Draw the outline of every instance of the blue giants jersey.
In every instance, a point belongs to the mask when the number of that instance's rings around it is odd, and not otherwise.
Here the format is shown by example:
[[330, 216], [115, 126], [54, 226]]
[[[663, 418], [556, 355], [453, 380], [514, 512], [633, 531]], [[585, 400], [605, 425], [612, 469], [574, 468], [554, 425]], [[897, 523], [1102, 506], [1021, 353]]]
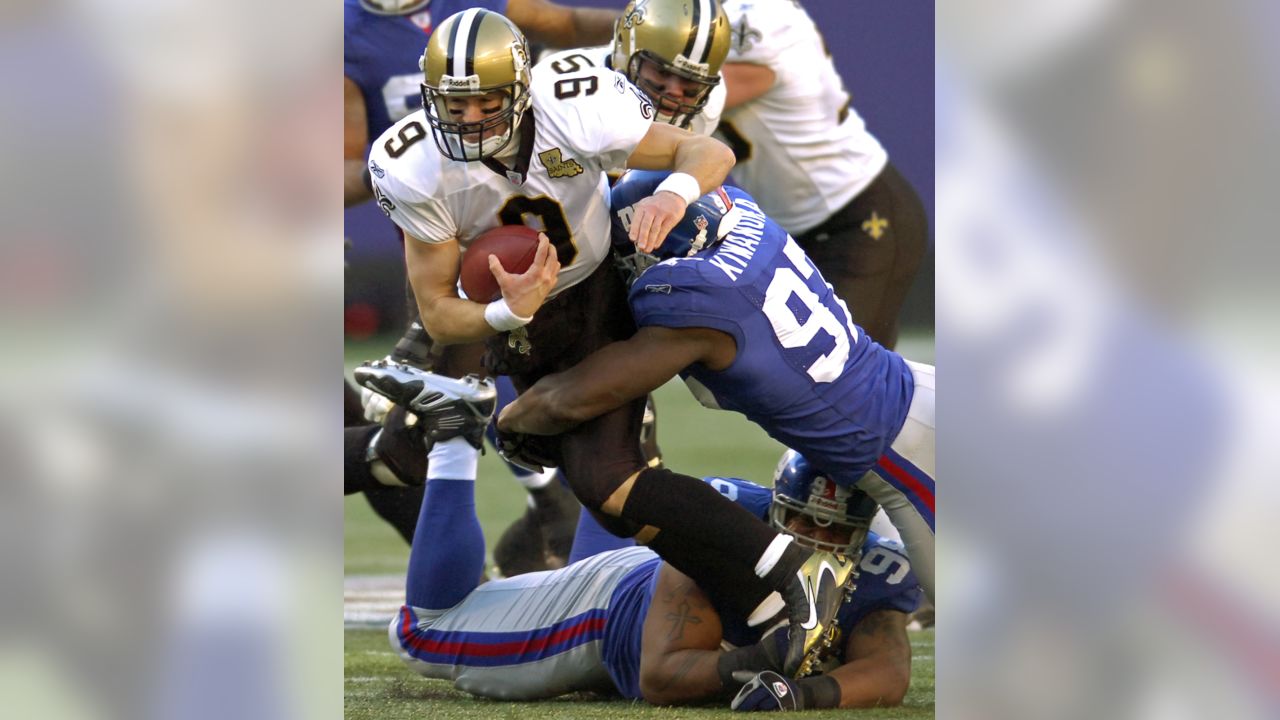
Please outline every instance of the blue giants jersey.
[[697, 363], [681, 373], [699, 401], [708, 406], [741, 412], [781, 443], [796, 450], [843, 485], [856, 482], [890, 445], [904, 423], [913, 391], [911, 371], [901, 357], [874, 342], [852, 323], [850, 313], [797, 243], [781, 227], [766, 217], [743, 190], [725, 187], [743, 214], [738, 226], [719, 243], [693, 257], [667, 260], [646, 270], [633, 284], [629, 301], [640, 326], [716, 328], [736, 338], [737, 356], [727, 369], [716, 373]]
[[502, 13], [506, 10], [507, 0], [434, 0], [419, 11], [405, 15], [382, 15], [371, 12], [361, 6], [359, 0], [344, 0], [344, 75], [352, 80], [360, 89], [365, 101], [369, 141], [376, 139], [390, 126], [411, 112], [421, 108], [421, 92], [422, 72], [417, 63], [425, 49], [432, 29], [451, 15], [471, 7], [481, 7]]
[[[661, 563], [656, 557], [648, 561], [637, 560], [637, 567], [626, 575], [613, 592], [602, 647], [602, 660], [619, 691], [627, 698], [640, 698], [639, 677], [643, 625], [655, 590]], [[917, 609], [923, 594], [901, 545], [870, 533], [864, 545], [855, 589], [838, 612], [837, 619], [844, 638], [868, 612], [891, 610], [909, 613]], [[766, 522], [772, 495], [771, 489], [737, 478], [708, 477], [703, 480]], [[746, 618], [718, 609], [724, 606], [713, 596], [710, 601], [718, 610], [724, 630], [724, 640], [738, 647], [754, 644], [769, 627], [748, 628]], [[839, 643], [834, 661], [844, 663], [844, 643]]]
[[601, 651], [601, 659], [619, 692], [626, 698], [637, 699], [642, 697], [639, 683], [642, 629], [650, 605], [662, 561], [655, 555], [650, 560], [642, 562], [625, 576], [612, 593]]

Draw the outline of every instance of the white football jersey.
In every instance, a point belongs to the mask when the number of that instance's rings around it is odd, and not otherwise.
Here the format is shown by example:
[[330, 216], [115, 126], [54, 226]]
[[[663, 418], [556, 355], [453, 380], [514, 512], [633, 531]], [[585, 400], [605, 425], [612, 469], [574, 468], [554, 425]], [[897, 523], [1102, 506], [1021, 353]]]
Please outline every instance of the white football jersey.
[[[544, 55], [542, 62], [559, 62], [558, 67], [566, 67], [575, 62], [581, 65], [588, 63], [595, 67], [612, 68], [612, 45], [560, 51]], [[725, 104], [726, 88], [722, 78], [720, 83], [712, 88], [706, 104], [700, 112], [692, 118], [690, 130], [696, 134], [711, 135], [719, 123]], [[574, 60], [574, 55], [581, 59]]]
[[723, 6], [732, 27], [732, 42], [726, 63], [749, 63], [769, 67], [776, 75], [775, 85], [759, 97], [726, 112], [715, 135], [733, 147], [739, 158], [731, 174], [740, 186], [749, 192], [770, 217], [795, 236], [818, 226], [865, 189], [885, 167], [888, 154], [849, 104], [849, 97], [813, 21], [798, 4], [787, 0], [725, 0]]
[[[586, 278], [607, 256], [610, 246], [609, 188], [605, 171], [621, 169], [648, 130], [654, 113], [651, 102], [620, 74], [603, 68], [560, 66], [561, 73], [542, 62], [532, 69], [531, 106], [524, 117], [519, 158], [508, 162], [527, 168], [523, 178], [517, 173], [498, 174], [484, 163], [449, 160], [438, 149], [422, 109], [401, 119], [373, 143], [368, 162], [376, 198], [383, 212], [411, 237], [434, 244], [457, 239], [464, 251], [480, 233], [500, 225], [525, 224], [545, 232], [556, 248], [562, 266], [552, 296]], [[533, 132], [530, 148], [524, 135]]]

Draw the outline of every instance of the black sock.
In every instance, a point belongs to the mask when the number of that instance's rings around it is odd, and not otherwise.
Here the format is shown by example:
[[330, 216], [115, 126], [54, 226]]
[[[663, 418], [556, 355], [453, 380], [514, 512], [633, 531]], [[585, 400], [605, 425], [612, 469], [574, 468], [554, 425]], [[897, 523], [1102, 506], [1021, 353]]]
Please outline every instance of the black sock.
[[756, 576], [753, 568], [778, 533], [748, 511], [700, 480], [662, 468], [649, 468], [639, 474], [623, 508], [623, 517], [636, 523], [657, 527], [661, 532], [648, 544], [655, 552], [694, 580], [706, 592], [733, 606], [734, 610], [749, 613], [776, 587]]
[[752, 566], [728, 560], [699, 541], [672, 531], [662, 530], [647, 545], [674, 567], [695, 581], [698, 586], [712, 598], [714, 604], [720, 611], [746, 617], [773, 591], [766, 581], [756, 576]]
[[622, 510], [621, 517], [643, 525], [649, 525], [697, 540], [700, 545], [718, 550], [720, 556], [753, 567], [778, 533], [754, 515], [699, 479], [675, 473], [665, 468], [645, 468], [637, 477]]

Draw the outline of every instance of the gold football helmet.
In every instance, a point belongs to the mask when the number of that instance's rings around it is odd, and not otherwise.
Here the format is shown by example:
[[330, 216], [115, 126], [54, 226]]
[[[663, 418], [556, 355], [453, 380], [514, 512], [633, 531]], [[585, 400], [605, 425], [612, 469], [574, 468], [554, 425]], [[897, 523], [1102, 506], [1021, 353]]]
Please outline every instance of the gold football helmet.
[[[529, 46], [523, 34], [509, 19], [497, 13], [478, 8], [472, 8], [450, 16], [434, 29], [420, 62], [424, 75], [422, 89], [424, 110], [437, 145], [444, 155], [454, 160], [473, 161], [493, 156], [508, 146], [517, 135], [518, 125], [531, 103], [530, 89]], [[458, 120], [456, 100], [485, 96], [495, 92], [501, 94], [499, 109], [477, 121]]]
[[[612, 62], [614, 69], [623, 73], [653, 101], [661, 117], [678, 126], [687, 127], [692, 118], [705, 106], [712, 88], [720, 82], [719, 72], [728, 53], [731, 41], [731, 28], [719, 0], [631, 0], [615, 25]], [[663, 73], [692, 81], [695, 91], [675, 95], [642, 75], [641, 70], [647, 63]]]

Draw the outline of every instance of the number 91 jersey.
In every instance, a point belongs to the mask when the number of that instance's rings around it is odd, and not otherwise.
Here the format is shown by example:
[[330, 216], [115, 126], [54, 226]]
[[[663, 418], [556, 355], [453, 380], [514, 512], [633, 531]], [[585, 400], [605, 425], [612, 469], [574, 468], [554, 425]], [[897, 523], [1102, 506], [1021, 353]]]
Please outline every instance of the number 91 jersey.
[[855, 483], [891, 444], [904, 423], [913, 392], [912, 374], [902, 357], [878, 345], [853, 324], [850, 313], [801, 248], [780, 226], [767, 217], [745, 191], [727, 185], [725, 189], [743, 214], [737, 226], [720, 243], [694, 257], [671, 259], [650, 267], [634, 281], [628, 298], [639, 326], [715, 328], [734, 337], [738, 349], [733, 364], [718, 373], [696, 363], [680, 373], [698, 400], [709, 407], [741, 412], [784, 445], [797, 450], [843, 485]]
[[515, 154], [504, 148], [501, 167], [489, 161], [462, 162], [449, 159], [439, 151], [422, 111], [415, 112], [391, 127], [373, 143], [368, 163], [377, 201], [382, 209], [408, 236], [433, 244], [456, 239], [464, 251], [478, 234], [500, 225], [523, 224], [545, 232], [555, 247], [561, 268], [552, 296], [586, 278], [608, 255], [610, 244], [609, 191], [606, 171], [621, 168], [649, 129], [655, 111], [645, 96], [617, 72], [573, 63], [539, 64], [532, 69], [531, 108], [524, 114]]

